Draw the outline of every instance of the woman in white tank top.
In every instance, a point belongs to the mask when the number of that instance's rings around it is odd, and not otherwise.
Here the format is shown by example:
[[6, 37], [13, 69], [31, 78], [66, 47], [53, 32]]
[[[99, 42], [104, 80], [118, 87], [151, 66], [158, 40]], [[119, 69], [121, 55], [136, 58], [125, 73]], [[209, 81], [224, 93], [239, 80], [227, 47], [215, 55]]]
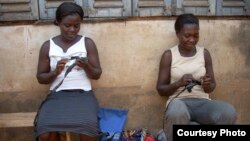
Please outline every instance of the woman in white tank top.
[[[43, 44], [40, 50], [37, 72], [37, 79], [40, 84], [51, 84], [50, 89], [51, 91], [45, 101], [41, 105], [38, 111], [38, 114], [35, 121], [35, 134], [37, 140], [46, 141], [59, 141], [60, 139], [59, 132], [72, 132], [80, 134], [80, 141], [96, 141], [99, 135], [98, 113], [99, 105], [91, 86], [91, 79], [99, 79], [101, 75], [102, 71], [99, 60], [98, 53], [96, 46], [92, 39], [78, 34], [84, 14], [82, 8], [78, 5], [72, 2], [64, 2], [57, 8], [55, 24], [60, 28], [61, 34], [51, 38]], [[72, 70], [68, 73], [65, 72], [73, 66]]]
[[209, 93], [213, 92], [216, 86], [213, 69], [212, 60], [209, 51], [202, 47], [196, 46], [199, 39], [199, 19], [192, 14], [183, 14], [177, 17], [175, 24], [175, 29], [179, 42], [177, 45], [164, 52], [161, 59], [157, 84], [158, 93], [162, 96], [168, 96], [169, 98], [166, 104], [166, 110], [164, 120], [164, 131], [168, 141], [173, 141], [173, 124], [188, 124], [192, 123], [201, 124], [234, 124], [236, 121], [236, 112], [234, 107], [230, 104], [226, 102], [217, 100], [210, 100]]

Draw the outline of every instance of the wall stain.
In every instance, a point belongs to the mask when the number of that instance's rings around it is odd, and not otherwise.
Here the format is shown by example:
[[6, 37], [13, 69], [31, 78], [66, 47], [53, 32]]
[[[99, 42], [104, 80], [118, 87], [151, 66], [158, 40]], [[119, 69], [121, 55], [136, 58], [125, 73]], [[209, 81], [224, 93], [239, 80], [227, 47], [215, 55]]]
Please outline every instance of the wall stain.
[[232, 36], [233, 35], [231, 39], [230, 40], [231, 45], [232, 43], [232, 47], [237, 47], [241, 53], [241, 54], [245, 56], [245, 62], [246, 66], [250, 67], [250, 60], [249, 62], [250, 58], [250, 26], [249, 22], [241, 22], [239, 27], [235, 28], [236, 27], [232, 27], [232, 29], [231, 29], [233, 32]]

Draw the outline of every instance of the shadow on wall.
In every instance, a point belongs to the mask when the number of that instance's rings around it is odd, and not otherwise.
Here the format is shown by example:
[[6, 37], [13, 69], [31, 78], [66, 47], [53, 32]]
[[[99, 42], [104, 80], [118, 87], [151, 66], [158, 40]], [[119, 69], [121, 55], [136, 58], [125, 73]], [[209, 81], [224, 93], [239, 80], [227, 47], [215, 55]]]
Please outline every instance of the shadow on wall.
[[230, 39], [230, 43], [232, 44], [232, 47], [236, 47], [240, 52], [244, 57], [245, 55], [245, 63], [247, 67], [250, 67], [250, 39], [249, 41], [250, 33], [250, 27], [249, 22], [241, 22], [240, 26], [238, 27], [236, 27], [232, 28], [233, 33], [234, 33], [232, 37], [232, 39]]

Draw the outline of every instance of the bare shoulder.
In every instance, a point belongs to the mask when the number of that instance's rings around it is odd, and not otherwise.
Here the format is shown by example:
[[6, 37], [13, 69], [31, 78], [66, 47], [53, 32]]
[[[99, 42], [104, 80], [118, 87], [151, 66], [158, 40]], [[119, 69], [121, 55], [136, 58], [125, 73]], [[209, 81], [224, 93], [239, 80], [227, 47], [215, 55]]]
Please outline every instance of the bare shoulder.
[[210, 54], [210, 53], [208, 49], [204, 48], [204, 54]]
[[205, 66], [212, 66], [212, 59], [210, 53], [207, 49], [204, 48], [204, 56], [205, 62]]
[[208, 49], [204, 48], [204, 57], [206, 58], [208, 58], [206, 57], [211, 58], [210, 53]]
[[165, 50], [163, 54], [162, 55], [160, 63], [163, 68], [165, 66], [166, 67], [171, 65], [172, 59], [172, 55], [171, 50]]
[[41, 47], [40, 52], [44, 53], [48, 53], [49, 51], [50, 45], [50, 41], [48, 40], [44, 42]]
[[94, 42], [91, 38], [87, 37], [85, 37], [85, 44], [87, 48], [91, 48], [95, 47], [95, 43]]
[[171, 59], [172, 58], [172, 54], [170, 49], [166, 50], [165, 50], [162, 56], [162, 58]]

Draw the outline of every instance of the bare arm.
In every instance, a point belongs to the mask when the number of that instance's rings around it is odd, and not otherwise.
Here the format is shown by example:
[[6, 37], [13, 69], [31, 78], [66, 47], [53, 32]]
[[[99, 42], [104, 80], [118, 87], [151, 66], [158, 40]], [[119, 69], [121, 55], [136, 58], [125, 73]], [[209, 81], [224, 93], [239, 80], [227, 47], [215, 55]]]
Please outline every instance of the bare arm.
[[202, 86], [205, 92], [208, 93], [212, 92], [215, 88], [216, 86], [216, 82], [214, 76], [213, 68], [212, 59], [208, 50], [206, 48], [204, 51], [205, 66], [206, 70], [206, 74], [202, 79], [203, 83], [202, 81]]
[[99, 79], [102, 73], [102, 70], [100, 64], [98, 52], [95, 44], [90, 38], [85, 38], [85, 44], [87, 52], [88, 61], [83, 61], [79, 59], [77, 61], [77, 65], [81, 67], [85, 70], [86, 73], [89, 78], [97, 80], [98, 79]]
[[172, 61], [171, 51], [170, 50], [166, 50], [168, 51], [165, 51], [161, 58], [159, 69], [157, 85], [157, 88], [156, 86], [158, 93], [162, 96], [169, 96], [173, 94], [180, 86], [179, 82], [176, 82], [172, 84], [170, 84], [171, 61]]
[[171, 69], [172, 55], [170, 50], [166, 50], [162, 56], [160, 63], [159, 72], [158, 76], [157, 87], [158, 93], [162, 96], [169, 96], [173, 94], [178, 88], [185, 86], [194, 79], [192, 75], [193, 74], [185, 74], [177, 81], [171, 84], [170, 85], [171, 75]]
[[38, 63], [37, 72], [37, 76], [36, 74], [37, 79], [40, 84], [49, 84], [54, 81], [58, 74], [60, 74], [63, 69], [66, 62], [66, 60], [62, 60], [58, 62], [56, 69], [54, 71], [50, 71], [50, 67], [49, 50], [49, 41], [46, 41], [42, 46], [40, 50]]

